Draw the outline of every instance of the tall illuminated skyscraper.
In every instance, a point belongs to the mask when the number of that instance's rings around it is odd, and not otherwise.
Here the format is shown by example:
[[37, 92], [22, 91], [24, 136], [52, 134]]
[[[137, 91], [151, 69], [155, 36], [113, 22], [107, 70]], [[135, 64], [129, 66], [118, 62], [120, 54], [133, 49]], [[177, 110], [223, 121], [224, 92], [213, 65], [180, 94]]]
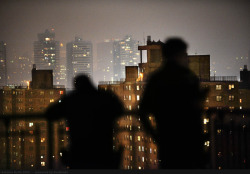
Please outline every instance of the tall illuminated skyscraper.
[[[97, 44], [97, 71], [99, 74], [99, 80], [104, 81], [113, 81], [113, 48], [114, 40], [108, 39], [103, 42]], [[118, 41], [117, 39], [116, 41]]]
[[139, 62], [139, 56], [138, 45], [137, 41], [133, 40], [132, 36], [126, 35], [123, 40], [117, 41], [114, 42], [113, 47], [113, 59], [114, 65], [113, 63], [114, 76], [114, 80], [118, 80], [126, 78], [125, 77], [125, 66], [136, 66]]
[[4, 86], [7, 85], [7, 75], [6, 60], [6, 42], [5, 44], [2, 40], [0, 43], [0, 86]]
[[66, 56], [67, 68], [67, 80], [68, 88], [72, 88], [72, 82], [73, 78], [77, 76], [79, 74], [84, 74], [91, 78], [93, 77], [93, 54], [92, 43], [89, 41], [83, 41], [82, 38], [76, 37], [75, 36], [75, 41], [67, 43], [66, 49], [66, 53], [67, 57]]
[[56, 41], [55, 38], [55, 34], [52, 28], [52, 31], [47, 30], [46, 29], [44, 33], [39, 33], [38, 36], [38, 41], [35, 41], [34, 44], [34, 63], [36, 64], [37, 68], [38, 69], [49, 70], [53, 70], [53, 74], [54, 84], [56, 85], [60, 85], [59, 70], [59, 62], [60, 52], [59, 48], [60, 46], [59, 41]]

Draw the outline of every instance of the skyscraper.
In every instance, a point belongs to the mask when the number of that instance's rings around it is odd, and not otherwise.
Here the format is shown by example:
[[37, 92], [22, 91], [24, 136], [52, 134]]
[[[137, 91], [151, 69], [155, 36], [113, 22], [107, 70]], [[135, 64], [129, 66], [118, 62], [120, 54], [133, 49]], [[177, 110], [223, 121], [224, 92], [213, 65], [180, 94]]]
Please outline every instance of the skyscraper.
[[59, 75], [59, 59], [60, 55], [59, 46], [59, 41], [56, 41], [55, 38], [55, 33], [48, 30], [44, 30], [46, 31], [43, 33], [39, 33], [38, 36], [38, 41], [35, 41], [34, 44], [34, 61], [37, 67], [37, 69], [52, 70], [53, 70], [53, 72], [54, 84], [59, 85], [60, 83]]
[[74, 41], [67, 43], [66, 49], [67, 61], [67, 80], [68, 88], [72, 88], [72, 82], [73, 78], [77, 76], [79, 74], [84, 74], [91, 78], [93, 77], [93, 58], [92, 43], [89, 41], [83, 41], [82, 38], [76, 37], [75, 36], [75, 41]]
[[7, 75], [6, 60], [6, 42], [5, 44], [2, 40], [0, 43], [0, 86], [3, 86], [7, 84]]
[[31, 80], [31, 73], [30, 69], [32, 69], [32, 66], [33, 62], [27, 54], [26, 53], [21, 56], [19, 56], [17, 61], [18, 63], [17, 68], [19, 73], [17, 74], [16, 75], [19, 81], [18, 80], [18, 84], [26, 84], [28, 83], [26, 82]]
[[113, 81], [113, 47], [114, 41], [112, 40], [104, 40], [106, 41], [97, 44], [97, 72], [99, 75], [98, 79], [102, 81]]
[[138, 43], [131, 37], [133, 36], [126, 35], [123, 40], [117, 41], [114, 42], [113, 49], [113, 62], [114, 68], [113, 66], [114, 72], [114, 80], [119, 80], [125, 78], [125, 66], [135, 66], [138, 64], [139, 58]]

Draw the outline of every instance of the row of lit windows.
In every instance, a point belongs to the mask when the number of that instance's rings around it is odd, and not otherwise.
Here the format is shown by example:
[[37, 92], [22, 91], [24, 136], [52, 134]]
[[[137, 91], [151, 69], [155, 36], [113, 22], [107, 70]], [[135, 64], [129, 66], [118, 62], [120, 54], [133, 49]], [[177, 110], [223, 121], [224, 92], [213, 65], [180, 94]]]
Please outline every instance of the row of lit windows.
[[[233, 95], [229, 95], [228, 98], [229, 101], [234, 101], [235, 100], [235, 96]], [[222, 101], [222, 96], [216, 96], [216, 101], [218, 102]], [[207, 97], [206, 102], [209, 102], [209, 100]], [[241, 99], [241, 101], [242, 101], [242, 100]]]
[[[12, 94], [21, 95], [25, 94], [24, 93], [23, 91], [12, 91]], [[11, 91], [4, 91], [3, 89], [3, 94], [7, 94], [5, 95], [10, 94], [11, 94]], [[50, 96], [51, 95], [54, 95], [54, 91], [49, 91]], [[62, 91], [59, 91], [60, 96], [61, 95], [64, 94], [64, 91], [60, 90]], [[40, 91], [39, 95], [40, 93], [40, 95], [44, 95], [44, 91]], [[31, 95], [35, 93], [32, 91], [29, 92], [30, 96]]]
[[[132, 100], [132, 96], [130, 95], [124, 95], [124, 100], [128, 100], [131, 101]], [[140, 95], [136, 95], [136, 100], [139, 101], [140, 99]]]
[[[129, 110], [132, 110], [132, 105], [128, 105], [125, 107]], [[137, 109], [141, 108], [139, 107], [141, 106], [137, 105]]]
[[[228, 90], [231, 90], [235, 88], [234, 84], [229, 84], [228, 86]], [[217, 85], [215, 86], [216, 90], [222, 90], [222, 85]]]
[[[132, 85], [125, 85], [124, 90], [129, 90], [130, 91], [132, 89], [131, 86]], [[136, 86], [136, 90], [139, 91], [142, 87], [143, 86], [137, 85]]]
[[[142, 156], [138, 156], [138, 160], [136, 161], [140, 162], [144, 162], [147, 161], [147, 158], [143, 157], [145, 156], [140, 157]], [[132, 161], [133, 161], [133, 156], [129, 156], [129, 155], [125, 157], [125, 160]], [[153, 162], [153, 160], [150, 158], [149, 162], [151, 162], [149, 163]], [[155, 165], [157, 162], [156, 158], [154, 161], [154, 163]]]

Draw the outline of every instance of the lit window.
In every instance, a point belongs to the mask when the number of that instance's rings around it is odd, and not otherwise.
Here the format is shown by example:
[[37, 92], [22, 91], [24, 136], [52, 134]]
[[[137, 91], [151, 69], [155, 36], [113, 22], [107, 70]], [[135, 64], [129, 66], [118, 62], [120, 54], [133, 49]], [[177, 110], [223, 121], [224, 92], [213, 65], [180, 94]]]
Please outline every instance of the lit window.
[[131, 100], [131, 95], [129, 95], [129, 100]]
[[209, 103], [209, 98], [206, 98], [206, 103]]
[[45, 38], [45, 41], [50, 41], [50, 38]]
[[242, 109], [242, 106], [240, 106], [240, 109]]
[[222, 130], [221, 129], [217, 129], [217, 134], [221, 134]]
[[45, 162], [41, 162], [41, 166], [45, 166]]
[[242, 103], [242, 99], [238, 100], [241, 102], [239, 103]]
[[69, 131], [69, 127], [66, 127], [66, 131]]
[[41, 138], [41, 142], [45, 142], [45, 138]]
[[33, 127], [33, 123], [31, 123], [33, 122], [29, 123], [29, 127]]
[[142, 162], [144, 162], [144, 157], [142, 157]]
[[139, 166], [138, 169], [141, 170], [141, 166]]
[[136, 89], [139, 90], [140, 90], [140, 88], [138, 84]]
[[62, 157], [62, 152], [60, 152], [60, 156]]
[[152, 148], [150, 148], [150, 153], [152, 153]]
[[130, 151], [132, 151], [132, 146], [130, 146]]
[[229, 95], [229, 101], [234, 101], [234, 95]]
[[45, 158], [43, 157], [45, 156], [41, 156], [41, 159]]
[[229, 86], [229, 90], [234, 89], [234, 84], [230, 84]]
[[142, 152], [144, 152], [144, 146], [142, 146], [141, 149]]
[[209, 119], [207, 118], [204, 119], [204, 124], [207, 124], [209, 121]]
[[137, 95], [137, 101], [141, 100], [140, 99], [140, 95]]
[[139, 137], [138, 135], [138, 141], [142, 140], [141, 139], [140, 135]]
[[131, 90], [131, 85], [130, 86], [129, 84], [128, 89]]
[[207, 141], [203, 144], [208, 147], [209, 147], [210, 143], [210, 141]]
[[220, 85], [216, 85], [216, 90], [221, 90], [222, 88], [222, 86]]
[[216, 96], [216, 101], [219, 101], [217, 102], [222, 101], [222, 96]]
[[132, 110], [132, 106], [130, 104], [128, 107], [129, 110]]
[[132, 135], [130, 135], [130, 139], [132, 142]]
[[141, 146], [138, 146], [138, 151], [141, 152]]
[[54, 102], [54, 99], [50, 99], [50, 103]]
[[150, 122], [152, 118], [150, 115], [149, 118]]
[[60, 91], [60, 95], [64, 94], [63, 93], [63, 91]]

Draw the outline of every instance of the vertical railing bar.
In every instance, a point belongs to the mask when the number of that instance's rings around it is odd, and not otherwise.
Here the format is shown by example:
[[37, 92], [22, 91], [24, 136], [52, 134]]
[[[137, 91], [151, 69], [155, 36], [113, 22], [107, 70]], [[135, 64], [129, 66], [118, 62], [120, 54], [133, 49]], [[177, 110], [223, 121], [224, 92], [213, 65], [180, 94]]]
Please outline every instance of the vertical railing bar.
[[6, 169], [10, 169], [11, 162], [10, 159], [10, 148], [11, 150], [10, 145], [10, 138], [9, 140], [10, 135], [9, 131], [10, 125], [10, 120], [9, 118], [5, 118], [5, 128], [6, 126], [5, 134], [6, 140], [6, 144], [5, 148], [6, 146], [6, 152], [5, 150], [6, 154]]
[[41, 157], [40, 159], [41, 155], [40, 153], [41, 151], [41, 140], [40, 127], [38, 122], [37, 124], [36, 122], [34, 131], [35, 139], [36, 147], [35, 152], [36, 150], [35, 154], [36, 152], [36, 169], [40, 169], [41, 167]]
[[49, 164], [48, 168], [51, 169], [53, 169], [53, 123], [55, 122], [48, 121], [48, 158]]

